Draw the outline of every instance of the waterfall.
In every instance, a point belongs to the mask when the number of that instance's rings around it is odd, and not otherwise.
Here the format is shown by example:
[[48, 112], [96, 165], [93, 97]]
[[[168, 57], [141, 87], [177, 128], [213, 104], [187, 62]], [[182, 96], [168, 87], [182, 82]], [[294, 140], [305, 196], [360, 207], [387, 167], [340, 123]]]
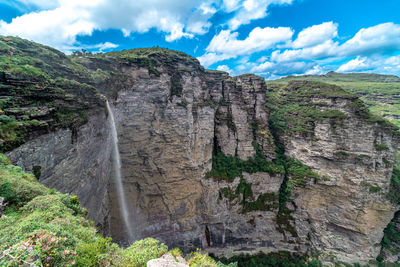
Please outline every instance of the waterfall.
[[122, 182], [121, 169], [121, 163], [119, 150], [118, 145], [118, 137], [113, 112], [110, 106], [108, 101], [106, 101], [106, 105], [108, 113], [108, 119], [110, 126], [112, 138], [113, 152], [112, 156], [114, 171], [114, 176], [116, 187], [118, 198], [118, 203], [120, 208], [121, 214], [122, 219], [128, 234], [129, 242], [133, 240], [133, 233], [132, 228], [130, 222], [130, 215]]

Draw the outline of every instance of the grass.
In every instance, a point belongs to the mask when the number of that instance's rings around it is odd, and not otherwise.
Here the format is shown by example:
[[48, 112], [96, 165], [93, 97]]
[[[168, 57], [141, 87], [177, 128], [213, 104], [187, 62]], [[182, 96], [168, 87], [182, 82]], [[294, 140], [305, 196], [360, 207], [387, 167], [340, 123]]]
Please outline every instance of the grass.
[[272, 266], [270, 267], [321, 267], [322, 263], [317, 260], [308, 260], [308, 258], [300, 255], [292, 254], [288, 252], [275, 252], [277, 253], [264, 254], [260, 253], [256, 255], [252, 256], [246, 255], [235, 256], [228, 259], [226, 258], [219, 258], [217, 259], [226, 264], [232, 262], [237, 262], [237, 267], [257, 267], [261, 266], [266, 267]]
[[[364, 73], [350, 73], [346, 74], [331, 72], [323, 75], [289, 76], [285, 78], [269, 82], [269, 84], [278, 84], [281, 86], [287, 85], [290, 81], [298, 81], [302, 80], [324, 82], [341, 87], [346, 91], [354, 94], [358, 96], [369, 110], [371, 114], [368, 115], [370, 122], [376, 122], [385, 126], [391, 131], [397, 131], [399, 134], [400, 122], [400, 98], [397, 97], [400, 90], [400, 78], [393, 75], [384, 75]], [[397, 129], [390, 126], [380, 118], [382, 117], [389, 121], [394, 125], [398, 127]], [[400, 150], [397, 154], [396, 164], [400, 167]], [[365, 113], [364, 104], [354, 107], [361, 110]]]
[[[343, 122], [348, 116], [340, 110], [330, 108], [322, 99], [327, 98], [343, 98], [352, 101], [357, 98], [353, 95], [348, 93], [336, 86], [317, 82], [292, 82], [286, 85], [268, 84], [267, 101], [266, 106], [271, 112], [270, 116], [275, 123], [277, 130], [288, 135], [299, 135], [313, 137], [315, 121], [320, 121], [327, 120], [334, 126]], [[321, 101], [311, 102], [310, 97], [317, 99], [321, 99]]]
[[[97, 91], [93, 86], [95, 82], [86, 68], [74, 62], [64, 54], [52, 48], [35, 43], [16, 37], [0, 37], [0, 73], [0, 77], [6, 77], [0, 79], [1, 96], [0, 107], [0, 116], [2, 116], [0, 126], [0, 152], [8, 151], [22, 144], [34, 136], [35, 131], [45, 132], [61, 127], [69, 127], [75, 134], [78, 127], [83, 123], [85, 118], [84, 114], [86, 110], [98, 104]], [[43, 108], [51, 111], [43, 115], [34, 114], [40, 112]], [[76, 112], [66, 114], [65, 110], [75, 110]], [[7, 122], [4, 116], [11, 118]], [[22, 110], [30, 110], [34, 112], [26, 112]]]

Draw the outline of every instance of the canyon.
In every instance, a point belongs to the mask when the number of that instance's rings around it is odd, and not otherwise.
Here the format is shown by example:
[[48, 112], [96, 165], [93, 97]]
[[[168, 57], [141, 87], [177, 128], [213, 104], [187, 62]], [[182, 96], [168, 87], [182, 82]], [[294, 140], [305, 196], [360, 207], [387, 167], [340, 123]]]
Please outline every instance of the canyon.
[[[381, 253], [384, 230], [392, 221], [399, 225], [399, 204], [387, 198], [393, 191], [391, 179], [400, 138], [396, 127], [371, 113], [357, 97], [336, 86], [314, 81], [292, 81], [285, 85], [268, 83], [261, 77], [249, 74], [231, 77], [226, 72], [205, 70], [196, 59], [180, 52], [159, 48], [139, 49], [95, 55], [66, 56], [49, 48], [17, 39], [3, 38], [3, 54], [39, 59], [26, 64], [44, 71], [50, 66], [49, 77], [16, 72], [11, 68], [0, 73], [0, 96], [5, 102], [1, 108], [3, 114], [25, 122], [20, 124], [22, 137], [8, 140], [4, 137], [0, 146], [13, 163], [36, 174], [40, 183], [65, 193], [77, 195], [81, 204], [88, 209], [88, 218], [93, 220], [102, 234], [123, 245], [150, 236], [187, 251], [201, 248], [215, 255], [226, 256], [287, 251], [317, 257], [327, 262], [365, 262], [377, 258]], [[115, 170], [115, 136], [119, 150], [122, 183], [131, 230], [124, 226], [123, 210]], [[52, 55], [56, 60], [38, 56], [28, 50], [34, 47]], [[387, 251], [383, 255], [392, 262], [399, 261], [400, 254]], [[116, 137], [108, 121], [111, 115], [115, 123]], [[68, 80], [57, 84], [58, 76]], [[27, 118], [35, 123], [26, 124]]]

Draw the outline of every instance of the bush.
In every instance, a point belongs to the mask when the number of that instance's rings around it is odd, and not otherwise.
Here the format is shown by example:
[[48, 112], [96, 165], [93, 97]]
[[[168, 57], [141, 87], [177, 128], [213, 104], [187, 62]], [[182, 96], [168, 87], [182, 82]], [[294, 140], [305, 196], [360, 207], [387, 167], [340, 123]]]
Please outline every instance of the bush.
[[211, 257], [206, 253], [202, 253], [201, 250], [197, 249], [197, 251], [190, 254], [190, 258], [187, 262], [189, 266], [194, 267], [236, 267], [238, 266], [236, 262], [232, 263], [228, 263], [228, 265], [218, 261], [218, 262]]
[[388, 195], [387, 194], [388, 199], [392, 201], [392, 203], [396, 204], [400, 204], [400, 193], [399, 195], [400, 189], [400, 168], [399, 166], [395, 166], [393, 169], [393, 171], [391, 179], [390, 187]]
[[105, 238], [99, 237], [95, 242], [87, 243], [85, 242], [80, 244], [77, 248], [76, 265], [79, 266], [85, 266], [89, 267], [94, 266], [109, 266], [118, 265], [122, 260], [122, 256], [121, 249], [115, 244], [111, 243], [112, 238]]
[[37, 196], [46, 194], [49, 190], [41, 184], [37, 183], [35, 178], [33, 175], [23, 172], [21, 168], [17, 166], [11, 165], [8, 159], [4, 154], [0, 154], [0, 177], [3, 179], [0, 179], [0, 196], [4, 197], [6, 202], [7, 202], [11, 205], [20, 207]]
[[159, 258], [164, 254], [168, 252], [168, 247], [162, 243], [160, 245], [158, 240], [151, 238], [148, 238], [138, 241], [137, 241], [127, 248], [125, 249], [124, 254], [124, 264], [130, 266], [145, 267], [147, 262], [152, 259]]

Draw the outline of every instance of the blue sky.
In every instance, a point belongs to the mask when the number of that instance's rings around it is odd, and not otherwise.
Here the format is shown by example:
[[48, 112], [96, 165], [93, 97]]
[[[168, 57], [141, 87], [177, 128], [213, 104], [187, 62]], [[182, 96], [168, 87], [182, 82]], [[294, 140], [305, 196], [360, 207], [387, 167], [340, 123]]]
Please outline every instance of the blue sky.
[[235, 75], [246, 73], [254, 73], [269, 79], [277, 78], [288, 75], [309, 74], [322, 74], [329, 71], [348, 72], [371, 72], [400, 75], [400, 0], [148, 0], [0, 0], [0, 35], [9, 35], [18, 36], [54, 47], [68, 53], [82, 48], [95, 52], [104, 52], [141, 47], [159, 46], [182, 51], [198, 58], [206, 68], [223, 70]]

